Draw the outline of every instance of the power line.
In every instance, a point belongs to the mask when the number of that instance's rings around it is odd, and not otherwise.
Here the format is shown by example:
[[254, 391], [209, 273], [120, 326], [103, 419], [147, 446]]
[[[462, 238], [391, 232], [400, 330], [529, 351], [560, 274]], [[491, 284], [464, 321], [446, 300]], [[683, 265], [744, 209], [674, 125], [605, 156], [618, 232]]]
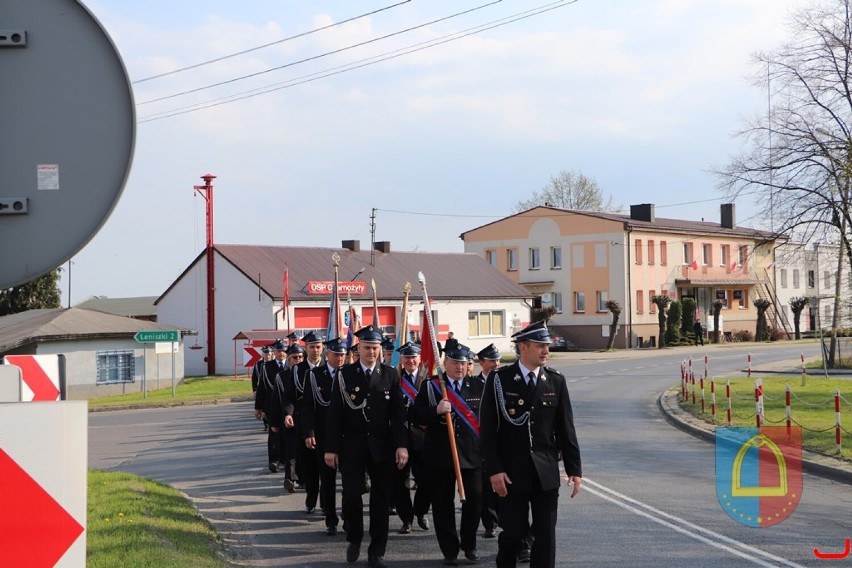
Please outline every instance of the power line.
[[503, 0], [494, 0], [485, 4], [417, 25], [351, 45], [312, 56], [261, 71], [244, 75], [227, 80], [161, 97], [138, 103], [139, 106], [170, 99], [189, 94], [263, 75], [268, 73], [326, 57], [396, 36], [437, 23], [480, 10], [502, 1]]
[[357, 20], [369, 16], [374, 15], [410, 2], [412, 0], [404, 0], [404, 1], [352, 17], [324, 26], [278, 40], [209, 60], [158, 74], [133, 81], [132, 84], [136, 84], [176, 74], [182, 72], [225, 60], [303, 37]]
[[559, 0], [508, 16], [430, 40], [339, 66], [294, 78], [287, 81], [266, 86], [207, 101], [156, 113], [140, 118], [139, 123], [150, 122], [218, 106], [293, 87], [365, 67], [421, 51], [538, 15], [576, 3], [579, 0]]

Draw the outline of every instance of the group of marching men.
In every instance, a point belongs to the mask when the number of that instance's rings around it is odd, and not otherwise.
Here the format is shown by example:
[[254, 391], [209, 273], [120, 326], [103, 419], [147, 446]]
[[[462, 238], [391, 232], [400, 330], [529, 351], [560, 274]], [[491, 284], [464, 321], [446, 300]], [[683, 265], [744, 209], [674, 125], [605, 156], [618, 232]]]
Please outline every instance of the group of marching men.
[[[252, 371], [256, 418], [263, 419], [268, 433], [269, 469], [284, 472], [284, 490], [292, 494], [299, 485], [305, 489], [305, 511], [311, 514], [319, 503], [328, 536], [337, 535], [336, 474], [341, 473], [342, 490], [341, 514], [347, 542], [346, 561], [352, 563], [359, 559], [364, 535], [363, 495], [369, 492], [369, 567], [388, 566], [384, 559], [389, 529], [389, 511], [395, 509], [402, 522], [400, 534], [410, 533], [414, 522], [425, 531], [430, 528], [426, 515], [431, 505], [435, 532], [445, 565], [457, 565], [460, 553], [469, 564], [480, 561], [476, 540], [481, 519], [485, 538], [494, 537], [497, 525], [501, 527], [496, 565], [510, 568], [529, 558], [532, 567], [555, 567], [555, 539], [561, 459], [573, 497], [581, 490], [581, 459], [565, 377], [546, 364], [551, 338], [544, 322], [536, 322], [513, 335], [518, 360], [500, 368], [500, 353], [492, 344], [476, 354], [482, 373], [472, 376], [473, 353], [451, 338], [443, 348], [443, 372], [428, 378], [421, 367], [419, 346], [408, 342], [398, 348], [399, 367], [389, 366], [394, 347], [371, 325], [356, 332], [357, 342], [350, 351], [341, 339], [325, 340], [311, 332], [301, 339], [289, 335], [289, 346], [277, 340]], [[455, 499], [457, 490], [462, 501], [460, 528], [456, 526]], [[413, 475], [415, 492], [412, 503], [409, 477]]]

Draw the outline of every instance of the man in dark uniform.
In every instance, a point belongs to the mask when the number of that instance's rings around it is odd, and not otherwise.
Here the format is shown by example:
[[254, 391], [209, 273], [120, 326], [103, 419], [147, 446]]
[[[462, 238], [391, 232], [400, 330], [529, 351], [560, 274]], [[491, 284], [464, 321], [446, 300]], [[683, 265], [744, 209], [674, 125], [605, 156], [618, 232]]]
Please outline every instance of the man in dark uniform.
[[326, 444], [326, 425], [328, 410], [332, 396], [338, 394], [335, 382], [336, 376], [346, 357], [347, 352], [345, 343], [338, 339], [325, 342], [326, 364], [314, 367], [305, 386], [305, 394], [302, 398], [300, 416], [306, 447], [313, 451], [319, 478], [319, 503], [324, 515], [327, 535], [336, 536], [339, 519], [336, 513], [336, 469], [327, 466], [324, 460]]
[[264, 364], [255, 395], [255, 418], [261, 418], [268, 424], [268, 433], [267, 442], [269, 470], [273, 473], [278, 472], [279, 467], [283, 462], [285, 469], [285, 476], [290, 474], [286, 471], [288, 467], [283, 456], [284, 447], [283, 418], [275, 418], [275, 425], [271, 420], [275, 414], [280, 413], [281, 395], [276, 378], [279, 372], [285, 369], [286, 348], [280, 339], [272, 344], [273, 354], [273, 359]]
[[558, 461], [561, 455], [572, 498], [579, 493], [582, 475], [580, 454], [566, 380], [562, 374], [546, 365], [551, 339], [544, 320], [532, 324], [513, 335], [519, 357], [514, 364], [500, 368], [488, 378], [483, 395], [481, 417], [482, 445], [486, 471], [490, 478], [491, 486], [498, 496], [498, 513], [502, 531], [499, 537], [497, 567], [514, 567], [523, 540], [529, 530], [529, 516], [531, 508], [533, 541], [530, 564], [534, 568], [555, 566], [555, 531], [560, 480]]
[[[497, 497], [490, 487], [490, 480], [483, 467], [483, 504], [481, 518], [484, 531], [483, 538], [494, 538], [496, 534], [496, 530], [498, 522], [496, 509], [497, 505]], [[476, 378], [484, 384], [491, 373], [496, 370], [500, 362], [500, 352], [493, 343], [479, 351], [476, 355], [480, 368], [480, 373]]]
[[317, 458], [315, 449], [308, 446], [304, 443], [307, 436], [300, 417], [302, 406], [302, 399], [309, 393], [311, 371], [323, 365], [323, 340], [312, 331], [305, 335], [302, 339], [305, 345], [306, 357], [293, 368], [293, 372], [286, 383], [288, 400], [292, 401], [294, 414], [295, 434], [298, 439], [296, 455], [296, 467], [297, 477], [306, 490], [305, 505], [305, 512], [309, 514], [313, 512], [316, 506], [319, 493], [319, 471], [317, 465]]
[[358, 331], [359, 361], [342, 367], [336, 382], [338, 391], [331, 398], [327, 423], [327, 436], [325, 460], [328, 467], [339, 467], [343, 485], [342, 508], [344, 522], [347, 526], [347, 562], [353, 563], [360, 557], [360, 547], [364, 532], [362, 491], [365, 481], [365, 473], [369, 472], [372, 486], [369, 499], [370, 533], [371, 539], [368, 550], [368, 564], [371, 568], [388, 566], [384, 560], [389, 524], [388, 514], [394, 466], [404, 468], [408, 460], [404, 396], [401, 391], [399, 373], [390, 366], [380, 363], [382, 333], [370, 325]]
[[[409, 341], [397, 349], [400, 355], [400, 367], [401, 386], [406, 399], [407, 410], [406, 414], [409, 433], [409, 461], [404, 469], [395, 471], [394, 478], [393, 500], [398, 514], [403, 523], [399, 534], [409, 534], [415, 517], [421, 529], [426, 530], [430, 529], [427, 515], [430, 505], [430, 497], [425, 468], [421, 455], [424, 437], [424, 427], [414, 424], [413, 407], [420, 384], [418, 373], [421, 349]], [[408, 483], [412, 473], [416, 487], [413, 504]]]
[[285, 466], [284, 490], [288, 493], [294, 493], [297, 484], [301, 482], [300, 471], [297, 464], [298, 449], [304, 444], [297, 431], [294, 418], [295, 412], [295, 406], [297, 395], [294, 383], [294, 369], [304, 360], [305, 350], [297, 341], [286, 347], [287, 361], [283, 370], [279, 371], [277, 379], [281, 391], [282, 409], [285, 419], [285, 428], [283, 436], [283, 445], [282, 456]]
[[[261, 350], [261, 358], [252, 366], [251, 377], [252, 391], [256, 398], [258, 386], [264, 377], [264, 371], [265, 363], [273, 359], [273, 355], [270, 346], [264, 346]], [[263, 419], [264, 431], [268, 431], [268, 425], [265, 418], [262, 418], [261, 413], [256, 412], [256, 419]]]
[[[415, 422], [427, 427], [423, 453], [429, 470], [434, 526], [439, 545], [444, 557], [444, 564], [455, 566], [460, 549], [471, 563], [480, 559], [476, 546], [476, 534], [479, 524], [482, 502], [482, 458], [479, 434], [478, 417], [484, 384], [479, 380], [466, 375], [468, 367], [468, 348], [458, 343], [454, 348], [444, 350], [444, 364], [446, 371], [439, 377], [434, 377], [420, 387], [415, 404]], [[460, 531], [456, 529], [455, 508], [456, 478], [447, 425], [448, 418], [453, 421], [457, 451], [466, 500], [462, 505]], [[441, 381], [445, 386], [447, 397], [441, 397]]]

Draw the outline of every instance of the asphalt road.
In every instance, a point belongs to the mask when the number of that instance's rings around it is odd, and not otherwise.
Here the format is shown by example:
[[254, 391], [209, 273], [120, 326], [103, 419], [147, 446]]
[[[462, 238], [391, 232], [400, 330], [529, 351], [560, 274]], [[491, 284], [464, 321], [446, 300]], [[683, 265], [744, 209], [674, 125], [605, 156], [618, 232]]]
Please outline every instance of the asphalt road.
[[[805, 474], [802, 500], [790, 518], [773, 527], [754, 529], [735, 522], [722, 511], [715, 494], [715, 446], [672, 427], [660, 414], [656, 401], [662, 391], [679, 383], [680, 362], [691, 355], [698, 365], [707, 353], [711, 376], [733, 375], [746, 368], [749, 351], [755, 368], [786, 362], [793, 370], [803, 350], [808, 359], [819, 355], [815, 344], [788, 347], [747, 345], [600, 354], [557, 354], [551, 362], [568, 377], [584, 464], [584, 490], [573, 500], [562, 490], [557, 530], [558, 566], [684, 567], [801, 566], [843, 565], [852, 559], [831, 562], [816, 558], [812, 550], [843, 551], [845, 540], [852, 537], [852, 486]], [[303, 514], [304, 494], [283, 495], [282, 477], [266, 471], [265, 433], [253, 418], [250, 402], [224, 405], [91, 413], [89, 424], [89, 467], [125, 471], [163, 481], [185, 492], [223, 537], [235, 566], [344, 566], [345, 543], [344, 536], [326, 537], [320, 516]], [[386, 560], [393, 566], [441, 565], [434, 533], [415, 529], [410, 535], [390, 535]], [[478, 546], [485, 565], [493, 564], [497, 539], [480, 539]], [[399, 526], [399, 519], [391, 519], [392, 530]]]

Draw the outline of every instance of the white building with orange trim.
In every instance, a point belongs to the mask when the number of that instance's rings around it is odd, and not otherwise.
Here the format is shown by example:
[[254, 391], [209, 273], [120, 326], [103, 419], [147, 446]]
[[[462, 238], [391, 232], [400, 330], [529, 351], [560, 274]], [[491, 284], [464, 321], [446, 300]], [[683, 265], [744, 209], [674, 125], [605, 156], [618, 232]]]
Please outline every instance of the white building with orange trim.
[[757, 315], [754, 300], [767, 297], [772, 303], [769, 316], [772, 322], [781, 314], [774, 293], [773, 262], [777, 236], [771, 233], [736, 226], [734, 204], [722, 204], [720, 223], [657, 218], [653, 204], [631, 205], [631, 215], [570, 210], [544, 206], [531, 209], [470, 230], [461, 235], [466, 252], [475, 253], [532, 293], [537, 307], [553, 306], [557, 312], [550, 321], [550, 326], [582, 349], [606, 347], [612, 315], [606, 308], [607, 300], [617, 300], [622, 307], [615, 347], [656, 346], [659, 332], [656, 308], [651, 299], [654, 295], [665, 294], [672, 299], [695, 298], [702, 324], [707, 327], [714, 299], [724, 300], [720, 329], [728, 338], [737, 330], [755, 331]]

